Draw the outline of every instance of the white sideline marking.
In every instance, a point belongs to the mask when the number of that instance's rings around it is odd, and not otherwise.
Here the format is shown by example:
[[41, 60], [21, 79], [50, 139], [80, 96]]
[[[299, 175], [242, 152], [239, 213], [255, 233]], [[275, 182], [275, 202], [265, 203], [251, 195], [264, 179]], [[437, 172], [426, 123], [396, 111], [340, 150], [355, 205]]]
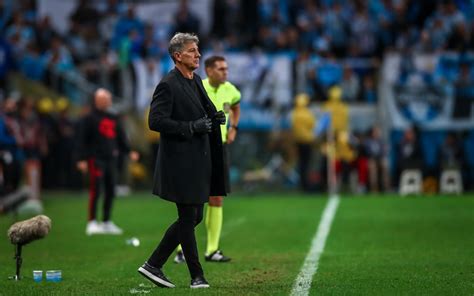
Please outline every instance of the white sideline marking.
[[311, 287], [312, 279], [318, 268], [319, 261], [320, 257], [324, 250], [326, 240], [330, 231], [331, 225], [339, 204], [339, 195], [331, 195], [324, 210], [316, 233], [312, 240], [311, 247], [306, 257], [302, 267], [296, 279], [290, 295], [293, 296], [308, 295]]

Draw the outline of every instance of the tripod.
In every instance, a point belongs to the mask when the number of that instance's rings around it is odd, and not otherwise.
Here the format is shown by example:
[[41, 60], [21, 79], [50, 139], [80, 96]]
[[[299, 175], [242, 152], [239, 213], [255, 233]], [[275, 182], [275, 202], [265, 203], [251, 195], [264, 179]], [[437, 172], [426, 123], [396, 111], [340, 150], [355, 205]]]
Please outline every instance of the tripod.
[[15, 255], [14, 259], [16, 259], [16, 274], [13, 276], [12, 276], [8, 278], [16, 281], [19, 281], [20, 279], [20, 271], [22, 263], [22, 259], [21, 255], [22, 251], [22, 244], [16, 244], [15, 247]]

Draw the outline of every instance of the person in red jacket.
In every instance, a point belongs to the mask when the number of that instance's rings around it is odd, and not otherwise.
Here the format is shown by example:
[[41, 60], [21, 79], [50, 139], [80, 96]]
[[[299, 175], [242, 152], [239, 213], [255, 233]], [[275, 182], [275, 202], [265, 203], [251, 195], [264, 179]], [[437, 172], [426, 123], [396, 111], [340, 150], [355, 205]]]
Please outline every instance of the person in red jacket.
[[[120, 152], [127, 153], [132, 161], [137, 161], [139, 157], [139, 153], [130, 150], [129, 143], [124, 131], [123, 126], [118, 116], [110, 112], [110, 108], [112, 105], [112, 95], [108, 90], [101, 88], [95, 91], [93, 111], [82, 119], [80, 123], [77, 152], [79, 160], [77, 164], [78, 169], [84, 173], [88, 171], [90, 179], [89, 186], [89, 220], [86, 230], [86, 235], [99, 234], [122, 234], [122, 230], [112, 222], [111, 215], [115, 191], [116, 178], [117, 158]], [[98, 222], [96, 217], [97, 205], [101, 187], [104, 185], [103, 223]]]

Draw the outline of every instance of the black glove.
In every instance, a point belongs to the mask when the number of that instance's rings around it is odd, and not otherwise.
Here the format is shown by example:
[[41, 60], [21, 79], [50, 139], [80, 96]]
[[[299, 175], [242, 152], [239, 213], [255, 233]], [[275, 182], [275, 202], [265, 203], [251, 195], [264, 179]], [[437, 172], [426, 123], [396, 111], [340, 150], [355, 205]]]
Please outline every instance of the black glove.
[[212, 121], [214, 126], [223, 125], [226, 123], [226, 116], [224, 112], [222, 111], [218, 111], [218, 112], [214, 114]]
[[197, 120], [190, 122], [190, 128], [192, 133], [199, 133], [203, 134], [206, 133], [210, 133], [212, 130], [212, 123], [211, 119], [207, 118], [208, 117], [204, 117]]

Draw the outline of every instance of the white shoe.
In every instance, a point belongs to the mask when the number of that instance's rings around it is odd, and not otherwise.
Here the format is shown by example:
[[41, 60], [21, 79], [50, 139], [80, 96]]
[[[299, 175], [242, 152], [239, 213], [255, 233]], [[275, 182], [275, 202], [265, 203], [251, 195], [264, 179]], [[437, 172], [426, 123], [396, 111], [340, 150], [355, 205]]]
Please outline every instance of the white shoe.
[[108, 221], [103, 223], [103, 232], [104, 234], [121, 235], [123, 232], [123, 230], [116, 225], [111, 221]]
[[92, 220], [88, 222], [86, 229], [86, 234], [89, 235], [100, 234], [104, 233], [103, 227], [102, 223], [100, 223], [95, 220]]

